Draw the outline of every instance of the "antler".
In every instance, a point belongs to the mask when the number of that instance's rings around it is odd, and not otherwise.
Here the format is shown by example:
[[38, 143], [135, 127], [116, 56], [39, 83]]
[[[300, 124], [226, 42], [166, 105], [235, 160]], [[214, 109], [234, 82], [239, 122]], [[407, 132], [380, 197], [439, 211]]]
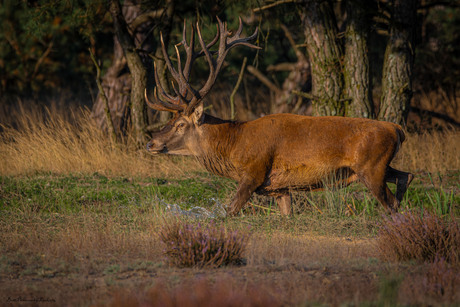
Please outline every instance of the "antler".
[[[202, 49], [200, 52], [195, 52], [195, 28], [192, 24], [192, 30], [189, 44], [187, 43], [186, 36], [186, 24], [184, 21], [183, 38], [179, 44], [175, 45], [175, 49], [177, 58], [177, 71], [173, 66], [167, 52], [162, 35], [160, 37], [164, 58], [169, 71], [176, 82], [179, 88], [172, 82], [172, 86], [176, 96], [169, 95], [159, 81], [157, 69], [157, 65], [154, 65], [156, 87], [154, 91], [155, 103], [150, 102], [145, 91], [145, 97], [147, 102], [150, 107], [161, 111], [180, 112], [185, 112], [186, 115], [190, 115], [196, 107], [210, 91], [216, 80], [217, 76], [221, 69], [225, 58], [229, 50], [238, 45], [243, 45], [252, 48], [259, 49], [261, 48], [248, 42], [257, 37], [258, 29], [250, 36], [246, 38], [240, 38], [243, 28], [241, 17], [239, 20], [239, 27], [234, 36], [227, 28], [227, 24], [217, 18], [218, 23], [216, 36], [208, 45], [204, 43], [198, 23], [196, 25], [199, 43]], [[189, 82], [191, 68], [195, 60], [200, 56], [205, 56], [210, 69], [209, 76], [203, 87], [199, 90], [194, 89]], [[183, 70], [180, 53], [178, 47], [183, 44], [186, 54], [186, 61]], [[208, 50], [219, 41], [217, 52]]]

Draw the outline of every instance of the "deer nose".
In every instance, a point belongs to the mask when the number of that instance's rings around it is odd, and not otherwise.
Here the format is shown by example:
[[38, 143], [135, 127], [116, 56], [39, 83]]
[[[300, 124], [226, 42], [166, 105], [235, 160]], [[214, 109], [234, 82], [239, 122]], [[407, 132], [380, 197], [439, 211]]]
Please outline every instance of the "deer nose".
[[146, 150], [149, 151], [153, 146], [153, 142], [151, 141], [149, 142], [148, 142], [146, 146]]

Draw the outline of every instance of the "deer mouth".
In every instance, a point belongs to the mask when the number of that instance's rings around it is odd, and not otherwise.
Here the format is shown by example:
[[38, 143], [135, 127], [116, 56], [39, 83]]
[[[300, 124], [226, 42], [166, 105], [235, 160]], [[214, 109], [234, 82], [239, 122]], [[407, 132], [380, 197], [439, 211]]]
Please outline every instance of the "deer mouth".
[[166, 146], [167, 145], [159, 146], [155, 148], [152, 145], [154, 144], [148, 143], [146, 148], [149, 153], [154, 154], [159, 154], [168, 153], [168, 150]]
[[163, 148], [159, 149], [150, 149], [149, 152], [153, 154], [164, 154], [168, 153], [168, 150], [165, 145]]

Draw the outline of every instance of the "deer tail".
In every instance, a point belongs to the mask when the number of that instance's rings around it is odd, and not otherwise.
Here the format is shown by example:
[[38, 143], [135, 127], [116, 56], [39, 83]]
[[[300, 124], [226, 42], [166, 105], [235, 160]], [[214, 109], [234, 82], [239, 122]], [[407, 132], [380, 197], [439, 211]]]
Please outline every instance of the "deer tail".
[[405, 140], [406, 138], [405, 133], [403, 129], [400, 125], [396, 125], [396, 130], [398, 141], [397, 139], [397, 144], [395, 154], [396, 156], [396, 154], [399, 150], [402, 144]]

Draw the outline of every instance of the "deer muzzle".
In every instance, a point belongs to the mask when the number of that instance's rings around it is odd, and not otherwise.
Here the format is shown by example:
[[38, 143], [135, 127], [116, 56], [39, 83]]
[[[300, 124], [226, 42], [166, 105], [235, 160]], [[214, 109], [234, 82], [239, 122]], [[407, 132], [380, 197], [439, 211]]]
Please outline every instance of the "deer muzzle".
[[151, 153], [153, 154], [166, 153], [168, 152], [167, 148], [165, 144], [160, 144], [151, 140], [153, 141], [148, 142], [146, 146], [146, 150]]

